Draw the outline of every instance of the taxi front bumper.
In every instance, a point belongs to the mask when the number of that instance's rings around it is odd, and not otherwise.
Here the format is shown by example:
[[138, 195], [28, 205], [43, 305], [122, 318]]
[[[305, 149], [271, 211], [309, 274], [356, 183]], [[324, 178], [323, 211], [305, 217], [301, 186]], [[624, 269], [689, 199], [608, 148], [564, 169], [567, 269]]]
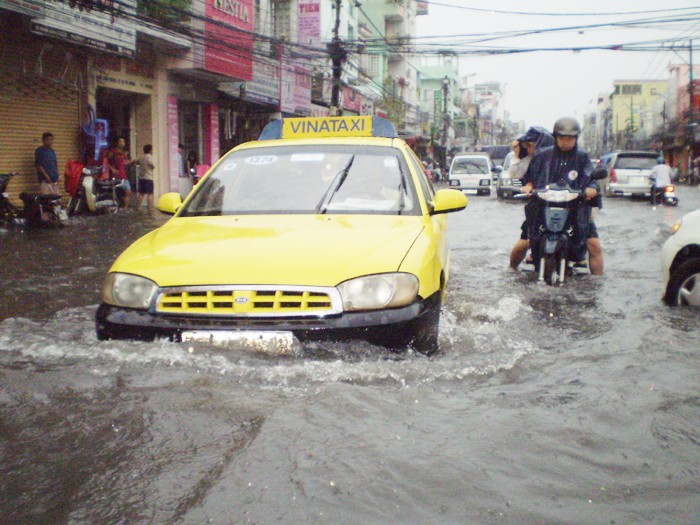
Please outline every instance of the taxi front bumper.
[[153, 314], [147, 311], [124, 308], [103, 304], [99, 306], [96, 315], [97, 340], [131, 340], [150, 341], [162, 339], [178, 342], [182, 341], [183, 333], [195, 331], [221, 332], [290, 332], [301, 341], [326, 340], [338, 341], [356, 339], [363, 339], [385, 346], [406, 346], [419, 327], [420, 323], [440, 308], [440, 293], [436, 292], [426, 299], [401, 308], [382, 310], [344, 313], [326, 317], [289, 318], [213, 317]]

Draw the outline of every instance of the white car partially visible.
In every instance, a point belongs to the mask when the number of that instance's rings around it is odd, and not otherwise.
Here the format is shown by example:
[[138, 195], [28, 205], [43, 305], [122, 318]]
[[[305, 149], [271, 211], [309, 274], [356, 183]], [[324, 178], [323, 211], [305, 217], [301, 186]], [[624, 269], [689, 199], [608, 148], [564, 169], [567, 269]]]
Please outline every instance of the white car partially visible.
[[671, 306], [691, 306], [700, 308], [700, 209], [687, 214], [674, 225], [673, 232], [663, 245], [661, 253], [665, 288], [664, 301]]

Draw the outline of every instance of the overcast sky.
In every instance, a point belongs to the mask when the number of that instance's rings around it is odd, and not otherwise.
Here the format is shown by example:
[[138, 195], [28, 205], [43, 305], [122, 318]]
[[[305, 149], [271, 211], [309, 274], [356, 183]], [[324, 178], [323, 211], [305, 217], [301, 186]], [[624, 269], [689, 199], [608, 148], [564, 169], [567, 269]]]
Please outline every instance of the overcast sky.
[[[676, 45], [687, 44], [690, 38], [695, 38], [693, 62], [700, 63], [700, 3], [696, 0], [597, 0], [579, 1], [437, 0], [429, 3], [429, 15], [417, 17], [417, 47], [424, 50], [428, 46], [454, 49], [460, 52], [480, 46], [496, 47], [506, 49], [573, 47], [637, 43], [665, 39], [682, 39]], [[591, 109], [599, 94], [612, 92], [614, 79], [668, 79], [668, 64], [689, 62], [688, 51], [596, 51], [542, 51], [490, 56], [472, 56], [461, 53], [460, 76], [476, 73], [468, 81], [470, 85], [481, 82], [498, 81], [505, 84], [505, 105], [513, 121], [524, 120], [527, 125], [540, 125], [550, 128], [559, 116], [570, 115], [580, 118]], [[583, 26], [634, 21], [644, 19], [653, 19], [639, 28], [618, 27], [580, 28]], [[494, 33], [548, 29], [573, 28], [569, 30], [503, 38]], [[683, 19], [676, 22], [663, 24], [659, 19], [672, 18]], [[477, 34], [490, 40], [468, 44], [466, 40], [484, 40]], [[548, 16], [567, 13], [572, 16]], [[470, 35], [460, 39], [456, 35]], [[524, 13], [537, 13], [534, 17]], [[439, 39], [427, 38], [441, 35]]]

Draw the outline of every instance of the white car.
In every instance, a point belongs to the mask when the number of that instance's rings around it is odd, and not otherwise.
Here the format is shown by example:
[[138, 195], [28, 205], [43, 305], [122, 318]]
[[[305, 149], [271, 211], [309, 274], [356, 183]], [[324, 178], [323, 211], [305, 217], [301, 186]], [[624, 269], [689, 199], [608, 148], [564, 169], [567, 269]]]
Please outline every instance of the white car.
[[514, 153], [510, 151], [504, 160], [502, 171], [500, 176], [496, 184], [496, 189], [497, 197], [502, 199], [509, 198], [514, 198], [514, 196], [521, 193], [522, 183], [520, 179], [516, 178], [511, 178], [509, 171], [513, 161]]
[[671, 306], [682, 305], [700, 307], [700, 209], [687, 214], [674, 225], [672, 236], [667, 239], [662, 248], [661, 255], [664, 277], [665, 290], [664, 301]]
[[465, 192], [474, 192], [478, 195], [490, 195], [491, 191], [492, 177], [491, 168], [492, 164], [488, 155], [481, 153], [475, 153], [471, 154], [459, 154], [454, 157], [450, 166], [449, 173], [449, 184], [451, 188], [461, 190]]

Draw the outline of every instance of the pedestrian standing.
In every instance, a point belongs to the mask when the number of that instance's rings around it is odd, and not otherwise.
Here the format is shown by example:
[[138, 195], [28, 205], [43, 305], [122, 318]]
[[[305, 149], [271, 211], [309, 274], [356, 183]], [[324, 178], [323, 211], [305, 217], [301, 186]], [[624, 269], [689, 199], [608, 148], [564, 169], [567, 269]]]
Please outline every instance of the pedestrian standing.
[[58, 185], [59, 174], [58, 169], [57, 156], [53, 148], [54, 136], [49, 131], [42, 134], [42, 146], [35, 149], [35, 165], [40, 186], [40, 194], [59, 194]]
[[140, 167], [140, 177], [138, 181], [138, 187], [137, 210], [140, 210], [144, 196], [146, 196], [148, 212], [151, 213], [154, 207], [154, 166], [152, 153], [153, 149], [152, 144], [148, 144], [143, 147], [143, 155], [139, 158], [137, 162]]
[[131, 194], [131, 186], [127, 177], [126, 167], [134, 163], [130, 159], [129, 153], [125, 149], [126, 143], [124, 138], [119, 137], [114, 147], [109, 153], [108, 157], [110, 173], [112, 177], [120, 180], [120, 187], [123, 192], [124, 208], [128, 210]]

